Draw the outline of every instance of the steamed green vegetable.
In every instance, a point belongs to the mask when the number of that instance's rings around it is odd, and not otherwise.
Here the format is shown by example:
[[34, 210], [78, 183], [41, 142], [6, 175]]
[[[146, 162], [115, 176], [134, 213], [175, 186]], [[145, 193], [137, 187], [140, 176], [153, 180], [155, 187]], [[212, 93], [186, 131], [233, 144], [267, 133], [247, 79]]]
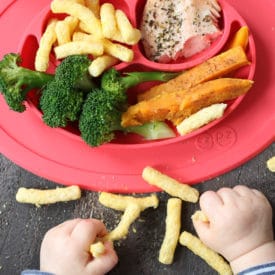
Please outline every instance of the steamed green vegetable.
[[21, 55], [13, 53], [8, 53], [10, 54], [5, 55], [0, 62], [0, 91], [4, 96], [7, 103], [12, 110], [19, 112], [23, 112], [26, 108], [24, 104], [28, 92], [33, 89], [37, 88], [41, 89], [48, 83], [53, 80], [54, 76], [46, 73], [34, 71], [21, 66]]
[[85, 96], [85, 92], [90, 91], [95, 85], [90, 78], [88, 74], [88, 68], [91, 63], [90, 59], [84, 55], [73, 55], [64, 59], [56, 69], [54, 79], [50, 82], [42, 89], [42, 93], [40, 101], [40, 106], [43, 113], [43, 119], [46, 124], [51, 127], [65, 127], [69, 121], [74, 121], [78, 120], [81, 111]]
[[49, 127], [64, 127], [71, 121], [78, 121], [79, 128], [83, 139], [86, 143], [92, 146], [97, 146], [110, 141], [115, 138], [115, 131], [122, 131], [126, 133], [135, 133], [140, 135], [147, 139], [158, 139], [176, 136], [174, 133], [165, 122], [151, 122], [140, 126], [125, 128], [121, 127], [121, 116], [128, 106], [127, 89], [143, 82], [150, 81], [166, 81], [178, 75], [177, 73], [153, 72], [133, 72], [122, 74], [113, 68], [105, 72], [99, 80], [100, 88], [96, 83], [99, 81], [89, 75], [87, 71], [92, 61], [85, 55], [75, 55], [65, 58], [57, 67], [54, 74], [50, 74], [31, 70], [20, 66], [21, 58], [18, 54], [11, 53], [6, 55], [0, 63], [0, 89], [11, 109], [22, 113], [25, 109], [24, 102], [29, 91], [35, 88], [40, 90], [39, 106], [43, 114], [42, 119]]
[[140, 126], [125, 128], [121, 127], [121, 115], [126, 110], [127, 102], [127, 95], [123, 92], [119, 95], [106, 90], [102, 89], [96, 89], [88, 94], [87, 98], [83, 106], [82, 112], [79, 121], [79, 127], [83, 140], [88, 144], [92, 146], [98, 146], [108, 142], [115, 138], [115, 131], [123, 131], [127, 133], [135, 133], [140, 135], [147, 139], [153, 139], [170, 138], [175, 136], [174, 132], [170, 128], [165, 122], [151, 122]]
[[129, 72], [122, 75], [116, 70], [113, 68], [107, 71], [102, 75], [101, 82], [101, 87], [105, 90], [119, 95], [121, 92], [125, 92], [128, 88], [135, 86], [143, 82], [152, 81], [158, 81], [165, 82], [177, 76], [179, 74], [177, 73], [173, 73], [156, 71], [142, 72]]

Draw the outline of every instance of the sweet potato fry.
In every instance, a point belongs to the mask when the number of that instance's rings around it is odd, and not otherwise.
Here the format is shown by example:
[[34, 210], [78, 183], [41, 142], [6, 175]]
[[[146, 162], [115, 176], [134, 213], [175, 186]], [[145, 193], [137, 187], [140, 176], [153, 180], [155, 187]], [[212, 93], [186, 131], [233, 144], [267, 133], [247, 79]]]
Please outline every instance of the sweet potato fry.
[[245, 50], [247, 47], [249, 40], [249, 30], [247, 26], [242, 26], [236, 33], [233, 38], [229, 43], [228, 48], [232, 48], [240, 46]]
[[139, 95], [138, 96], [138, 101], [147, 100], [153, 97], [162, 93], [171, 93], [179, 91], [183, 89], [194, 87], [196, 85], [225, 75], [249, 63], [243, 48], [239, 46], [240, 47], [235, 47], [224, 52], [184, 72], [177, 77], [167, 82], [153, 87], [147, 91]]
[[146, 101], [142, 101], [129, 107], [127, 111], [123, 113], [121, 125], [125, 127], [143, 124], [150, 121], [158, 121], [171, 120], [176, 125], [186, 118], [203, 108], [216, 103], [221, 103], [235, 98], [246, 93], [251, 88], [253, 81], [245, 79], [229, 78], [222, 78], [205, 82], [190, 89], [185, 89], [172, 93], [163, 93]]

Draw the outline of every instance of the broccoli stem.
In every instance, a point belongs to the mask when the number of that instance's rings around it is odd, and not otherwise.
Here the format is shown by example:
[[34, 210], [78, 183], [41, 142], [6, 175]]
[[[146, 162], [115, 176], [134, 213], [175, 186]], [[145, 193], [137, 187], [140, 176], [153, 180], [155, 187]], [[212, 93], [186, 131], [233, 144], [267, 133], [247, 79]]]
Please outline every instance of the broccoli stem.
[[53, 80], [54, 76], [54, 75], [36, 71], [31, 70], [23, 67], [19, 67], [18, 70], [18, 75], [20, 75], [21, 79], [18, 83], [17, 85], [20, 87], [21, 86], [26, 88], [24, 89], [23, 90], [23, 95], [25, 92], [25, 94], [32, 89], [36, 88], [40, 88], [47, 84], [49, 81]]
[[165, 122], [159, 121], [152, 121], [139, 126], [133, 126], [127, 127], [123, 129], [125, 132], [131, 133], [135, 133], [142, 136], [144, 139], [149, 140], [153, 140], [171, 138], [176, 136], [174, 132]]
[[88, 74], [89, 73], [84, 73], [86, 74], [83, 74], [82, 78], [78, 80], [75, 84], [75, 88], [84, 91], [88, 92], [97, 87], [96, 83], [94, 83], [94, 82]]
[[13, 53], [8, 53], [10, 54], [6, 54], [0, 62], [0, 92], [4, 95], [6, 102], [12, 110], [19, 112], [23, 112], [25, 109], [24, 101], [26, 100], [26, 96], [29, 91], [35, 88], [42, 89], [49, 82], [54, 78], [54, 76], [43, 72], [39, 72], [31, 70], [20, 65], [21, 61], [21, 55]]
[[143, 82], [152, 81], [157, 81], [166, 82], [180, 74], [178, 73], [171, 73], [163, 72], [153, 71], [151, 72], [130, 72], [126, 73], [127, 76], [121, 78], [122, 84], [124, 85], [125, 89], [127, 89], [136, 85]]

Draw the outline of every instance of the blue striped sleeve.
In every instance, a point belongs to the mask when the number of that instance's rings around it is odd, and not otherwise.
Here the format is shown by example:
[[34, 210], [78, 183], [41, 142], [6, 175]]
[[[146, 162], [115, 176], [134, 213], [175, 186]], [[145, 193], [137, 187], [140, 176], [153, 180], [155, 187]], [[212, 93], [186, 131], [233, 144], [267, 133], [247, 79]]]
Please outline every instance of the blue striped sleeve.
[[44, 272], [37, 270], [25, 270], [21, 272], [21, 275], [55, 275], [52, 273]]
[[245, 270], [237, 274], [240, 275], [275, 275], [275, 261], [269, 263], [256, 266]]

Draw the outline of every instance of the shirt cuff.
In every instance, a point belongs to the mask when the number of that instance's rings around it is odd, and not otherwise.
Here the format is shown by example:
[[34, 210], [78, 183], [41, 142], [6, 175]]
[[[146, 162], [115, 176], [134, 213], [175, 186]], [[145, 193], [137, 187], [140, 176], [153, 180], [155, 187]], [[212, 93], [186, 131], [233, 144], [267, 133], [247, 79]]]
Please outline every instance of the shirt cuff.
[[253, 267], [250, 268], [243, 271], [237, 274], [240, 275], [274, 275], [275, 273], [275, 261], [269, 263], [260, 265]]
[[54, 275], [56, 274], [45, 272], [44, 272], [37, 270], [25, 270], [21, 272], [21, 275]]

